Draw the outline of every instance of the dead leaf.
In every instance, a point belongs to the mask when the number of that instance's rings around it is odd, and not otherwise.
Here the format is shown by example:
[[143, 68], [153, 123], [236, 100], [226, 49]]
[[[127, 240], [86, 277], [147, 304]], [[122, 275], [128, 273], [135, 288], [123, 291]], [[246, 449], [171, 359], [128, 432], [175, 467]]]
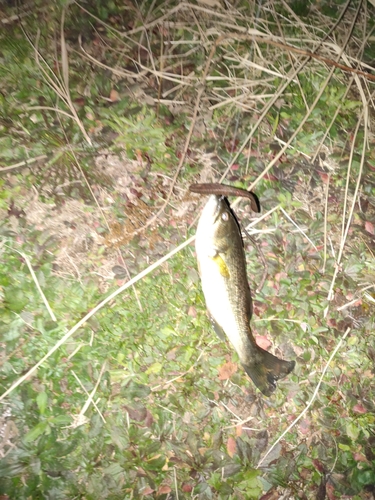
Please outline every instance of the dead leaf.
[[324, 473], [325, 472], [325, 468], [323, 464], [317, 459], [313, 459], [312, 462], [314, 466], [320, 473]]
[[195, 307], [194, 306], [190, 306], [188, 311], [188, 315], [194, 318], [198, 317], [197, 316], [197, 311]]
[[374, 224], [368, 221], [366, 221], [365, 224], [365, 230], [374, 236], [375, 232]]
[[158, 489], [157, 494], [159, 495], [163, 494], [167, 494], [171, 492], [172, 491], [170, 487], [171, 486], [165, 485], [161, 485]]
[[308, 434], [310, 431], [310, 423], [309, 419], [302, 419], [299, 425], [299, 431], [304, 435]]
[[233, 437], [229, 437], [227, 441], [227, 452], [232, 459], [236, 451], [236, 442], [234, 438]]
[[318, 172], [318, 173], [320, 177], [323, 182], [323, 183], [328, 184], [330, 177], [329, 175], [323, 172]]
[[147, 495], [151, 495], [154, 491], [155, 490], [148, 486], [147, 486], [142, 490], [141, 495], [143, 496]]
[[360, 403], [358, 403], [353, 407], [353, 411], [354, 413], [363, 414], [367, 413], [367, 411], [365, 407]]
[[271, 490], [273, 491], [270, 491], [261, 497], [260, 498], [259, 500], [276, 500], [280, 498], [280, 496], [278, 492], [274, 489]]
[[115, 89], [111, 89], [110, 93], [109, 98], [111, 102], [116, 102], [120, 100], [120, 98], [119, 94]]
[[337, 500], [337, 498], [335, 494], [335, 489], [333, 485], [329, 483], [327, 483], [326, 486], [326, 493], [328, 497], [329, 500]]
[[255, 338], [256, 342], [258, 346], [265, 350], [267, 350], [272, 344], [268, 338], [266, 336], [256, 335]]
[[238, 367], [237, 365], [231, 362], [228, 362], [223, 365], [219, 367], [218, 372], [219, 370], [219, 380], [226, 380], [228, 379], [237, 371]]
[[239, 437], [242, 435], [243, 431], [242, 425], [240, 424], [236, 426], [236, 436]]
[[191, 492], [193, 489], [192, 485], [185, 483], [183, 483], [182, 486], [182, 491], [185, 492]]
[[362, 453], [357, 452], [353, 454], [353, 456], [354, 460], [358, 462], [365, 462], [369, 461], [367, 459]]

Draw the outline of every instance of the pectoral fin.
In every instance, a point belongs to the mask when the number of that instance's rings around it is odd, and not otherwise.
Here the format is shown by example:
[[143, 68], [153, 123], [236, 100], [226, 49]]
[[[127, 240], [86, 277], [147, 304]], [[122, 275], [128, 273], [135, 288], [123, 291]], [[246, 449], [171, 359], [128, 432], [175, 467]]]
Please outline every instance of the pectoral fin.
[[220, 255], [221, 254], [217, 254], [211, 259], [214, 261], [218, 268], [221, 275], [226, 278], [229, 278], [230, 274], [229, 270], [224, 260], [223, 259]]
[[220, 325], [215, 321], [213, 317], [209, 314], [209, 318], [211, 322], [213, 328], [219, 338], [223, 341], [225, 341], [226, 340], [226, 336], [224, 331]]

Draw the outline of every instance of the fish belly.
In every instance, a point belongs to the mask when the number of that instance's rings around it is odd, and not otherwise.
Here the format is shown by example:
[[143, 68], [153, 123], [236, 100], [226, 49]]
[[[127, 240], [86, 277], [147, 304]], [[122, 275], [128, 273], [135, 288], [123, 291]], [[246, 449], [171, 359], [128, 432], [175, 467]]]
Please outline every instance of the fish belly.
[[246, 353], [249, 348], [247, 339], [240, 334], [238, 323], [230, 301], [227, 285], [224, 278], [217, 270], [217, 265], [210, 257], [207, 261], [200, 263], [202, 287], [206, 302], [206, 305], [210, 315], [223, 330], [237, 352], [242, 362], [247, 358]]

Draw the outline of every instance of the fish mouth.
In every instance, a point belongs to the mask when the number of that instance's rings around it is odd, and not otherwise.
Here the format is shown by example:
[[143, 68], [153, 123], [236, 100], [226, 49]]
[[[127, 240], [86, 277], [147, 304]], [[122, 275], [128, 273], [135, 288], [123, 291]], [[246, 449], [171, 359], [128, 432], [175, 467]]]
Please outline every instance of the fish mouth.
[[207, 217], [208, 217], [212, 218], [213, 222], [216, 222], [219, 217], [220, 217], [223, 210], [223, 205], [226, 205], [227, 203], [226, 197], [223, 195], [210, 195], [210, 197], [206, 205], [205, 210]]

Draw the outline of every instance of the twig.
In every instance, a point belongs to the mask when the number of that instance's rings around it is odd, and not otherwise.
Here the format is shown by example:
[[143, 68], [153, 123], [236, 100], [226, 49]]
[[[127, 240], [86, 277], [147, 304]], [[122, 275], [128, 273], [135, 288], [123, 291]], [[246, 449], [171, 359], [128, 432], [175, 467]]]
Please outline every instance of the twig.
[[215, 341], [211, 340], [207, 345], [201, 352], [196, 360], [193, 364], [188, 370], [181, 374], [173, 378], [162, 384], [160, 384], [151, 388], [151, 391], [155, 391], [161, 387], [164, 387], [183, 377], [192, 371], [195, 366], [196, 366], [203, 355], [208, 348]]
[[324, 257], [322, 271], [323, 275], [325, 273], [325, 269], [327, 257], [327, 234], [328, 214], [328, 197], [329, 193], [330, 175], [328, 175], [328, 180], [326, 186], [325, 206], [324, 213]]
[[76, 379], [79, 383], [85, 392], [88, 396], [88, 398], [81, 410], [79, 414], [75, 417], [75, 421], [72, 425], [75, 427], [85, 424], [85, 419], [84, 415], [92, 402], [98, 413], [102, 419], [103, 422], [106, 423], [106, 421], [96, 404], [93, 400], [93, 398], [97, 390], [98, 386], [100, 382], [106, 366], [105, 361], [102, 366], [99, 374], [98, 379], [93, 389], [90, 394], [86, 390], [82, 383], [74, 372], [72, 372]]
[[174, 478], [174, 482], [175, 490], [176, 500], [179, 500], [178, 488], [177, 481], [176, 466], [173, 466]]
[[[362, 100], [364, 107], [358, 121], [356, 129], [357, 134], [360, 122], [363, 115], [364, 127], [363, 125], [364, 132], [361, 159], [356, 185], [351, 206], [349, 212], [347, 221], [340, 245], [333, 276], [327, 298], [330, 301], [333, 297], [333, 292], [334, 286], [339, 269], [346, 241], [350, 226], [359, 189], [362, 174], [365, 160], [366, 147], [368, 135], [368, 127], [369, 113], [368, 106], [360, 80], [357, 75], [355, 78]], [[352, 159], [354, 148], [356, 147], [355, 143], [356, 133], [352, 141], [351, 155]], [[328, 312], [329, 306], [327, 306], [324, 312], [324, 317], [326, 317]], [[345, 211], [343, 214], [343, 220], [345, 217]]]
[[93, 398], [96, 391], [99, 383], [101, 379], [105, 364], [104, 362], [96, 384], [90, 395], [79, 378], [73, 370], [71, 372], [84, 391], [88, 397], [88, 399], [79, 414], [76, 418], [76, 426], [83, 425], [83, 415], [87, 410], [91, 402], [97, 411], [101, 418], [104, 423], [106, 423], [106, 421]]
[[23, 253], [13, 248], [9, 247], [12, 250], [16, 251], [25, 261], [27, 265], [31, 275], [33, 279], [37, 289], [53, 321], [56, 322], [57, 320], [49, 304], [47, 299], [44, 294], [41, 288], [37, 278], [31, 265], [29, 258]]
[[166, 255], [147, 268], [111, 294], [101, 302], [88, 313], [72, 328], [49, 350], [47, 354], [40, 359], [36, 364], [10, 386], [0, 397], [0, 401], [1, 401], [26, 380], [55, 352], [84, 324], [103, 307], [118, 295], [154, 270], [192, 242], [196, 236], [192, 236]]
[[142, 227], [133, 233], [138, 234], [143, 231], [153, 223], [160, 215], [164, 210], [168, 203], [173, 191], [177, 178], [184, 163], [194, 129], [200, 105], [202, 95], [205, 89], [205, 82], [212, 59], [220, 42], [221, 42], [221, 36], [213, 45], [207, 60], [200, 84], [198, 88], [197, 96], [194, 109], [189, 131], [185, 143], [179, 162], [166, 198], [162, 206]]
[[26, 167], [30, 164], [40, 160], [48, 158], [47, 157], [47, 155], [40, 155], [40, 156], [22, 161], [18, 163], [5, 167], [0, 168], [0, 172], [7, 171], [18, 168], [23, 166], [27, 166]]
[[317, 395], [322, 382], [328, 368], [331, 362], [344, 341], [348, 334], [352, 329], [348, 327], [342, 338], [340, 339], [326, 364], [324, 368], [321, 376], [313, 394], [310, 400], [305, 408], [299, 415], [287, 428], [279, 437], [273, 444], [259, 462], [256, 468], [259, 468], [266, 458], [272, 451], [281, 440], [298, 422], [307, 412], [313, 403]]
[[317, 249], [317, 247], [315, 245], [306, 234], [297, 224], [297, 223], [293, 221], [293, 220], [287, 213], [283, 208], [284, 207], [280, 206], [280, 209], [287, 218], [298, 230], [298, 231], [302, 233], [303, 235], [309, 242], [314, 248], [316, 251]]

